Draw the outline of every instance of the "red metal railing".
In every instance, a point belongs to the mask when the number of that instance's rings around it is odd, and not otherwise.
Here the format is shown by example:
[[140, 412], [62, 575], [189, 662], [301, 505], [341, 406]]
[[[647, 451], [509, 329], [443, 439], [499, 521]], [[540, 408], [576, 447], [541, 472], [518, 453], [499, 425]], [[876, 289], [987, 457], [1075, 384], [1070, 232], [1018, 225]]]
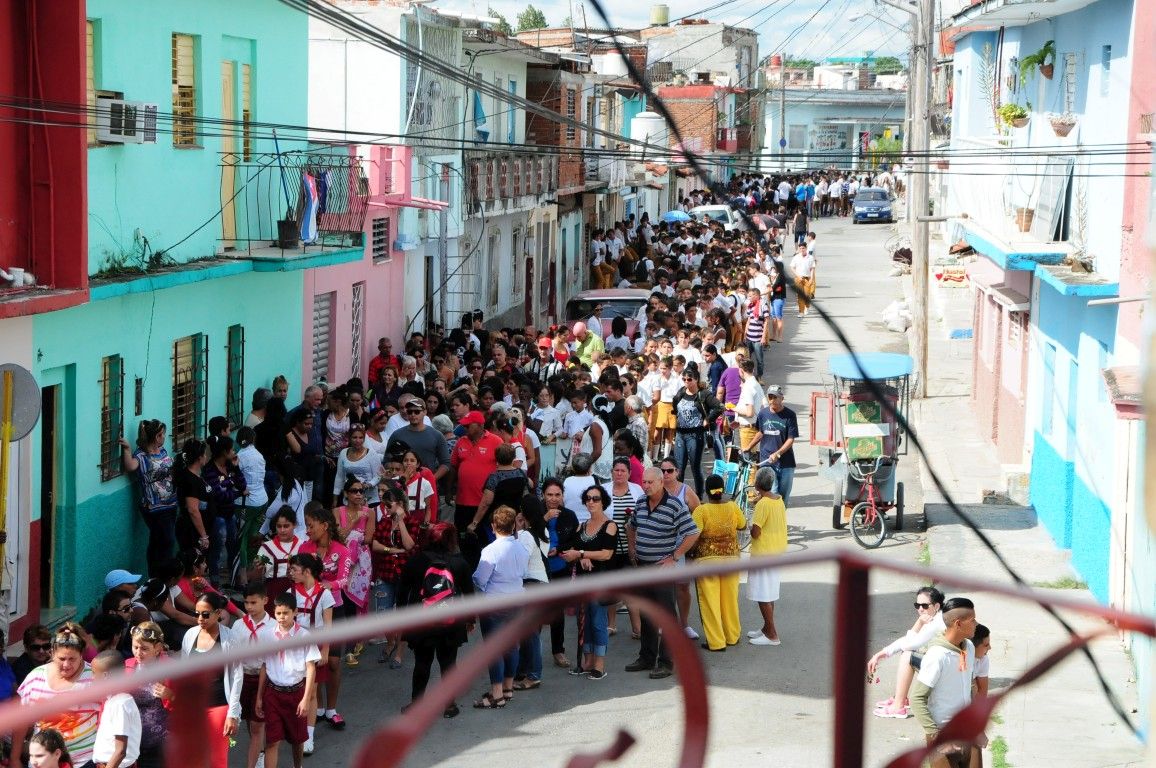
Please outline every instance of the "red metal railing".
[[[343, 622], [287, 644], [239, 647], [225, 653], [166, 661], [142, 669], [132, 676], [111, 679], [26, 707], [11, 703], [0, 707], [0, 732], [8, 732], [80, 704], [98, 701], [115, 692], [131, 691], [153, 682], [171, 680], [177, 697], [170, 718], [169, 765], [207, 766], [209, 735], [204, 711], [210, 677], [225, 664], [263, 657], [270, 651], [319, 643], [342, 643], [374, 636], [399, 634], [453, 620], [468, 620], [480, 614], [517, 610], [517, 618], [480, 644], [405, 714], [387, 720], [365, 740], [351, 765], [357, 768], [391, 768], [401, 764], [449, 703], [464, 693], [490, 664], [520, 639], [536, 629], [560, 607], [591, 598], [626, 594], [660, 626], [676, 669], [685, 713], [679, 768], [701, 768], [705, 761], [710, 723], [706, 677], [700, 655], [672, 615], [634, 593], [705, 575], [733, 573], [765, 567], [784, 568], [826, 562], [838, 564], [833, 655], [834, 682], [833, 765], [837, 768], [859, 768], [863, 765], [865, 725], [863, 708], [870, 611], [869, 574], [874, 569], [918, 577], [922, 583], [942, 583], [1099, 617], [1109, 623], [1097, 632], [1071, 638], [999, 694], [977, 700], [956, 715], [932, 745], [917, 747], [894, 758], [888, 768], [917, 768], [932, 748], [952, 741], [973, 741], [981, 735], [992, 712], [1009, 692], [1029, 684], [1093, 638], [1119, 630], [1156, 637], [1156, 620], [1089, 603], [1082, 599], [970, 578], [942, 569], [924, 568], [875, 559], [864, 553], [804, 553], [708, 563], [680, 569], [642, 568], [558, 583], [516, 595], [471, 597], [443, 610], [403, 609]], [[569, 768], [588, 768], [617, 759], [634, 743], [634, 736], [620, 729], [604, 750], [572, 756]]]

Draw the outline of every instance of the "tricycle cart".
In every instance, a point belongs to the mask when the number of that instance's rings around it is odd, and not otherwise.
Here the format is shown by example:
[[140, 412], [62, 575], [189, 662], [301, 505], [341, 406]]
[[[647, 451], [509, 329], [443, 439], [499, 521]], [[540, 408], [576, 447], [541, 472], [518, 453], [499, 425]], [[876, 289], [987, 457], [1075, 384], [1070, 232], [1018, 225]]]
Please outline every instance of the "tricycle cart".
[[811, 394], [811, 443], [820, 447], [820, 463], [827, 466], [825, 473], [835, 482], [832, 504], [832, 526], [841, 529], [849, 525], [856, 542], [867, 548], [879, 547], [888, 533], [887, 513], [894, 513], [893, 530], [902, 530], [904, 509], [904, 487], [896, 478], [899, 457], [907, 453], [900, 416], [906, 422], [910, 396], [910, 379], [914, 362], [909, 355], [889, 353], [869, 353], [857, 355], [837, 355], [829, 358], [829, 372], [833, 382], [828, 390]]

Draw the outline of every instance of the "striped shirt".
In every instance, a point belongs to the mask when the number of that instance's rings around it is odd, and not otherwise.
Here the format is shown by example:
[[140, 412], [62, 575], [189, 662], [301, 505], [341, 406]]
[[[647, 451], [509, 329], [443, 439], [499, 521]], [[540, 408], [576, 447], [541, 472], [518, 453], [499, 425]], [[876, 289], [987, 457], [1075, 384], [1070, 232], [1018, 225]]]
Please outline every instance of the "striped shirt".
[[[52, 728], [60, 731], [75, 765], [83, 765], [91, 760], [93, 752], [101, 707], [101, 703], [79, 705], [58, 714], [48, 716], [35, 724], [36, 731]], [[17, 690], [22, 704], [28, 705], [49, 699], [77, 688], [85, 688], [93, 683], [93, 674], [90, 666], [86, 663], [71, 688], [58, 691], [51, 689], [47, 678], [49, 666], [43, 665], [32, 670]]]
[[762, 343], [763, 339], [765, 324], [769, 316], [769, 307], [768, 303], [759, 298], [751, 304], [748, 310], [746, 332], [746, 339], [753, 343]]
[[686, 504], [665, 492], [658, 504], [653, 504], [650, 498], [644, 495], [637, 500], [636, 511], [630, 523], [635, 530], [635, 547], [638, 560], [642, 563], [655, 563], [673, 554], [685, 539], [698, 533], [698, 529]]

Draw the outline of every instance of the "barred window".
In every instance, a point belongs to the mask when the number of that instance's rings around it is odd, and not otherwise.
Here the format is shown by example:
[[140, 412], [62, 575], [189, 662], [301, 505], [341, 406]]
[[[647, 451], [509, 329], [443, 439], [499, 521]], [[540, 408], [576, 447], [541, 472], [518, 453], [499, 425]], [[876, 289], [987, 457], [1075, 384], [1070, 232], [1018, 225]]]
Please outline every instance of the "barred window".
[[251, 128], [253, 108], [252, 95], [252, 67], [248, 64], [241, 64], [241, 108], [242, 130], [242, 149], [243, 161], [252, 161], [252, 135]]
[[235, 425], [239, 427], [243, 424], [246, 416], [244, 395], [245, 349], [245, 334], [243, 325], [233, 325], [228, 328], [227, 349], [226, 416]]
[[171, 437], [174, 449], [178, 450], [187, 439], [204, 437], [207, 426], [207, 376], [208, 370], [207, 337], [203, 334], [195, 334], [174, 341], [173, 350], [172, 409]]
[[124, 377], [123, 362], [120, 354], [103, 357], [102, 364], [101, 395], [101, 439], [100, 462], [101, 480], [106, 481], [123, 474], [123, 469], [119, 439], [123, 436], [124, 408]]
[[373, 262], [378, 263], [388, 262], [391, 257], [390, 251], [391, 247], [390, 240], [391, 233], [390, 220], [387, 216], [372, 219], [371, 242], [371, 250]]
[[[573, 88], [565, 88], [566, 108], [565, 116], [572, 120], [576, 119], [576, 107], [577, 101], [576, 90]], [[576, 139], [576, 127], [571, 123], [566, 125], [565, 133], [566, 139], [571, 140]]]
[[196, 111], [197, 93], [194, 36], [174, 33], [172, 37], [172, 82], [173, 142], [174, 146], [197, 146]]

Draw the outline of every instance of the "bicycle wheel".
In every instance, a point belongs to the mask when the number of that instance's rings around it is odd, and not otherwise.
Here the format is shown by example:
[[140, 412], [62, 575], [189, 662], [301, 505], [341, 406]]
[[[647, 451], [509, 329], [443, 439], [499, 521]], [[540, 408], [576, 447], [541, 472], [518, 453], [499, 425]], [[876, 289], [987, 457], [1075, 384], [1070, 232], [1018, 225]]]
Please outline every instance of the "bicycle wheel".
[[852, 512], [850, 522], [851, 533], [858, 544], [864, 548], [871, 549], [879, 547], [885, 538], [887, 529], [886, 518], [871, 503], [864, 501], [856, 505]]
[[736, 491], [734, 499], [742, 512], [747, 524], [745, 529], [738, 531], [738, 542], [741, 550], [748, 550], [752, 540], [750, 533], [750, 523], [753, 518], [754, 508], [752, 497], [753, 488], [747, 484], [751, 476], [749, 469], [742, 471], [739, 480], [742, 485], [736, 485]]

